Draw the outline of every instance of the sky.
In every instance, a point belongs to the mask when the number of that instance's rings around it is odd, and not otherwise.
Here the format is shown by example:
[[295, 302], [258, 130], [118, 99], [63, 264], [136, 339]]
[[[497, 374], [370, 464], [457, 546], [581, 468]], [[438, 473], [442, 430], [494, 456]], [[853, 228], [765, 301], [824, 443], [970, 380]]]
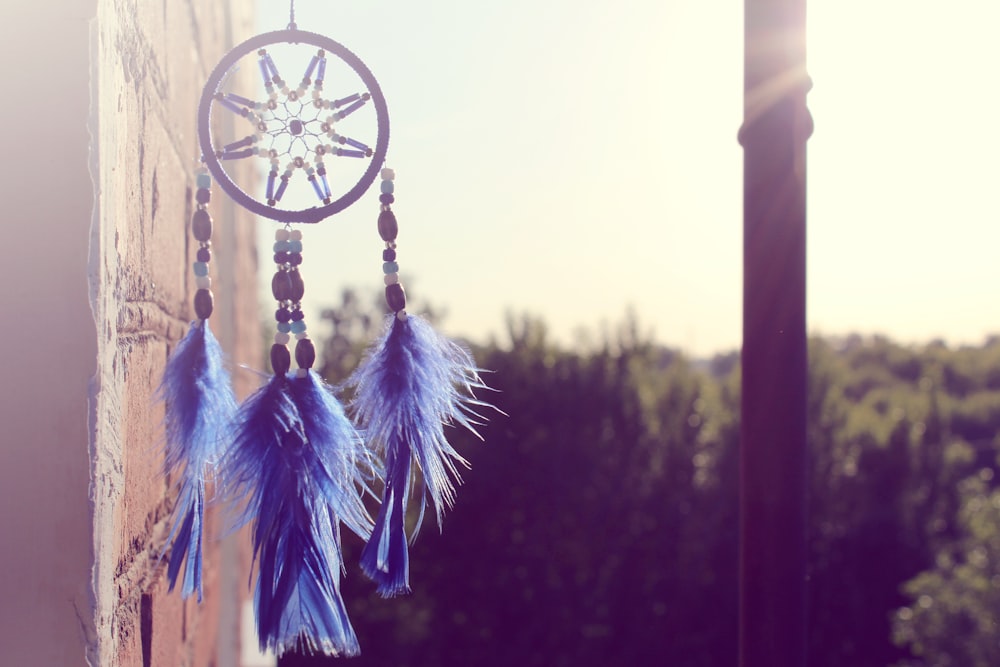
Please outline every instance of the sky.
[[[642, 328], [662, 342], [701, 357], [739, 347], [741, 329], [742, 153], [736, 138], [742, 119], [742, 2], [681, 0], [510, 0], [500, 3], [425, 0], [421, 3], [296, 0], [297, 27], [326, 35], [348, 47], [370, 67], [386, 96], [392, 126], [387, 164], [395, 169], [400, 273], [415, 308], [426, 302], [446, 311], [443, 330], [481, 342], [503, 334], [506, 316], [528, 314], [544, 320], [554, 341], [570, 345], [585, 331], [593, 338], [616, 327], [632, 308]], [[808, 147], [808, 315], [810, 332], [822, 334], [881, 333], [910, 344], [941, 337], [954, 344], [977, 343], [1000, 328], [1000, 308], [995, 307], [1000, 278], [1000, 91], [994, 83], [1000, 58], [1000, 7], [987, 0], [956, 0], [946, 6], [923, 0], [841, 0], [812, 3], [809, 10], [808, 65], [815, 87], [808, 97], [816, 128]], [[372, 293], [382, 287], [377, 186], [352, 207], [304, 231], [307, 321], [318, 322], [319, 309], [335, 303], [344, 286]], [[283, 29], [288, 22], [288, 1], [260, 0], [259, 30]], [[269, 244], [275, 223], [260, 222], [262, 239]]]

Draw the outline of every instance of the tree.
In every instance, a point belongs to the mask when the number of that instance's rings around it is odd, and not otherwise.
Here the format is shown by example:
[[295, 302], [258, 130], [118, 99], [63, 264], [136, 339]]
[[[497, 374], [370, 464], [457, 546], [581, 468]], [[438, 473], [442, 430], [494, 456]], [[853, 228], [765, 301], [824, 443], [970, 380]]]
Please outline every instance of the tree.
[[921, 573], [906, 583], [903, 590], [913, 602], [897, 611], [894, 618], [894, 640], [900, 645], [909, 647], [915, 657], [898, 663], [900, 667], [992, 667], [1000, 663], [997, 616], [1000, 605], [1000, 490], [989, 491], [995, 472], [987, 468], [963, 481], [959, 486], [962, 501], [958, 517], [958, 539], [938, 551], [933, 568]]
[[[676, 352], [651, 343], [633, 321], [589, 353], [563, 350], [549, 342], [543, 322], [532, 318], [509, 318], [507, 340], [476, 351], [497, 393], [488, 397], [510, 416], [493, 419], [484, 430], [485, 445], [455, 431], [455, 443], [472, 464], [441, 535], [428, 528], [411, 548], [412, 596], [399, 600], [378, 600], [369, 583], [350, 571], [343, 588], [363, 649], [356, 665], [580, 665], [646, 663], [663, 655], [686, 656], [686, 665], [707, 667], [736, 661], [736, 487], [734, 398], [714, 388], [715, 381]], [[347, 563], [354, 562], [359, 545], [351, 540], [345, 546]], [[310, 664], [306, 658], [287, 658], [282, 666]]]
[[[701, 364], [654, 342], [631, 316], [611, 334], [573, 350], [552, 343], [542, 319], [510, 316], [503, 340], [473, 350], [496, 392], [486, 396], [510, 416], [494, 418], [484, 429], [485, 444], [455, 430], [455, 444], [472, 465], [442, 534], [427, 528], [411, 548], [412, 597], [390, 600], [377, 599], [370, 584], [350, 564], [343, 591], [364, 650], [355, 666], [544, 665], [610, 665], [664, 660], [683, 667], [715, 667], [736, 662], [739, 388], [739, 354], [730, 353]], [[978, 348], [904, 347], [884, 338], [811, 340], [808, 428], [810, 455], [809, 660], [812, 667], [928, 667], [1000, 664], [988, 643], [1000, 572], [996, 530], [1000, 501], [992, 487], [1000, 408], [1000, 338]], [[326, 312], [335, 332], [324, 348], [329, 380], [341, 381], [361, 357], [361, 339], [375, 337], [382, 301], [373, 309], [352, 292], [345, 292], [341, 305]], [[347, 537], [346, 563], [356, 563], [361, 544]], [[324, 664], [318, 659], [286, 658], [281, 666]]]

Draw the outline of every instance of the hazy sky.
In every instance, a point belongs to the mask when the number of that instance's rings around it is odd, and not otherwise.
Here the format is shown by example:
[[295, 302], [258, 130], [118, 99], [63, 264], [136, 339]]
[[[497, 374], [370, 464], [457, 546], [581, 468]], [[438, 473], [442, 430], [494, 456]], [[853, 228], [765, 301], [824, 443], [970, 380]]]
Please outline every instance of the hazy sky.
[[[296, 0], [298, 27], [325, 34], [351, 49], [371, 67], [387, 98], [392, 125], [388, 162], [397, 171], [395, 210], [400, 221], [399, 258], [404, 282], [416, 299], [447, 308], [446, 331], [479, 340], [502, 330], [505, 312], [543, 316], [557, 340], [571, 342], [575, 331], [616, 325], [630, 305], [658, 339], [701, 356], [740, 345], [742, 153], [735, 138], [742, 118], [742, 1], [681, 0], [508, 0], [502, 3], [425, 0], [421, 3], [348, 0]], [[810, 6], [809, 69], [815, 84], [809, 100], [817, 128], [809, 144], [809, 329], [820, 333], [881, 332], [907, 342], [942, 337], [955, 342], [979, 342], [986, 333], [1000, 330], [1000, 161], [1000, 97], [995, 70], [1000, 63], [1000, 7], [988, 0], [956, 0], [946, 5], [926, 0], [839, 0]], [[305, 230], [307, 317], [311, 320], [348, 285], [371, 291], [381, 288], [381, 243], [376, 232], [377, 194], [374, 189], [352, 208]], [[287, 0], [261, 0], [260, 30], [282, 29], [288, 21]], [[260, 223], [268, 240], [274, 224]]]

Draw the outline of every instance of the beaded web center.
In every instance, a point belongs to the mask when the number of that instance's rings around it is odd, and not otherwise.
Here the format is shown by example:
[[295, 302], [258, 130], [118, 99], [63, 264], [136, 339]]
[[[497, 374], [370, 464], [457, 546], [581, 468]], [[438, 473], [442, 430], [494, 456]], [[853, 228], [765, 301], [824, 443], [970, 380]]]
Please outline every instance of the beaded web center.
[[230, 111], [246, 119], [252, 127], [251, 134], [215, 149], [215, 155], [221, 162], [256, 157], [269, 160], [270, 166], [265, 187], [265, 201], [273, 208], [283, 197], [290, 181], [297, 170], [303, 171], [318, 199], [328, 205], [332, 196], [324, 160], [337, 157], [366, 159], [372, 157], [373, 151], [367, 144], [335, 131], [335, 124], [363, 107], [371, 98], [370, 92], [356, 92], [337, 99], [324, 98], [323, 87], [327, 63], [326, 53], [322, 48], [313, 56], [299, 85], [293, 90], [281, 77], [270, 53], [264, 48], [257, 51], [258, 66], [267, 96], [265, 101], [256, 101], [231, 92], [216, 92], [214, 100]]

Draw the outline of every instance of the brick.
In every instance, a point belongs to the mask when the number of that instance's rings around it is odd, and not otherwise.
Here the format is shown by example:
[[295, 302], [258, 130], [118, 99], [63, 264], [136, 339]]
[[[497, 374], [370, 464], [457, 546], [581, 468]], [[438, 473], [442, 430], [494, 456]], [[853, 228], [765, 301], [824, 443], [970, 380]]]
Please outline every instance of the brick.
[[[206, 1], [117, 3], [103, 0], [98, 5], [98, 53], [101, 184], [100, 224], [102, 280], [98, 327], [102, 378], [98, 412], [97, 487], [101, 490], [95, 511], [97, 601], [96, 644], [92, 651], [106, 667], [209, 665], [215, 662], [222, 597], [235, 591], [220, 589], [219, 519], [210, 511], [207, 521], [204, 574], [205, 598], [201, 605], [166, 591], [165, 562], [160, 557], [169, 529], [174, 492], [162, 475], [162, 407], [151, 401], [170, 350], [184, 333], [193, 314], [190, 301], [194, 291], [190, 271], [195, 245], [187, 236], [194, 159], [198, 154], [195, 124], [197, 102], [208, 66], [222, 56], [225, 39], [234, 29], [224, 21], [237, 9]], [[213, 264], [221, 309], [240, 315], [212, 325], [232, 358], [253, 359], [259, 356], [255, 291], [224, 287], [254, 285], [253, 223], [219, 196], [211, 207], [217, 225], [216, 238], [231, 240], [216, 251], [226, 259]], [[228, 564], [245, 570], [245, 563]]]

